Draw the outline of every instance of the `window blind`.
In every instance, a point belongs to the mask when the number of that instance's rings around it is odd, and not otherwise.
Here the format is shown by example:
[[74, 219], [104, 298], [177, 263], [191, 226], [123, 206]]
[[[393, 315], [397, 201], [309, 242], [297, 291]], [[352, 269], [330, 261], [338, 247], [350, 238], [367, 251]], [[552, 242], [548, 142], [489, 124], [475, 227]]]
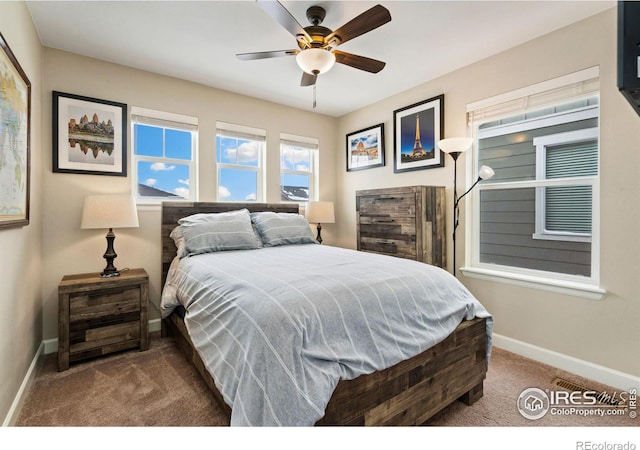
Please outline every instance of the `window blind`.
[[597, 140], [550, 146], [546, 147], [546, 161], [545, 174], [547, 179], [581, 176], [588, 176], [597, 175], [598, 171], [598, 144]]
[[138, 124], [168, 128], [178, 129], [188, 131], [198, 131], [198, 118], [190, 116], [147, 109], [134, 106], [131, 109], [131, 121]]
[[[545, 191], [545, 227], [547, 231], [591, 234], [592, 202], [592, 191], [591, 186], [582, 186], [547, 187]], [[581, 176], [595, 176], [598, 172], [598, 144], [596, 140], [547, 147], [545, 171], [547, 179], [552, 179]]]
[[597, 96], [600, 88], [599, 77], [599, 69], [595, 67], [561, 77], [501, 95], [467, 105], [468, 121], [469, 125], [492, 121], [515, 115], [525, 115], [550, 105], [558, 104], [581, 98]]
[[239, 125], [217, 122], [216, 125], [216, 132], [218, 136], [223, 137], [264, 142], [266, 139], [266, 131]]

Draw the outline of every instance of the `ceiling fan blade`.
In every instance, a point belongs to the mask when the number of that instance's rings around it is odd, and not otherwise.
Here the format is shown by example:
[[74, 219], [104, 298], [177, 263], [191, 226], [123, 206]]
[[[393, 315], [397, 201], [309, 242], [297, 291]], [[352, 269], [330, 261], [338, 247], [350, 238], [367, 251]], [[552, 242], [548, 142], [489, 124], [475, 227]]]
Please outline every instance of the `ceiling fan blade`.
[[257, 2], [260, 7], [276, 21], [299, 41], [305, 44], [305, 47], [309, 46], [312, 40], [308, 33], [283, 5], [278, 1], [274, 1], [258, 0]]
[[390, 21], [391, 17], [390, 12], [383, 5], [376, 5], [353, 19], [329, 35], [324, 41], [334, 47], [368, 32]]
[[386, 63], [381, 61], [370, 58], [343, 52], [337, 50], [333, 52], [336, 58], [336, 62], [356, 68], [365, 71], [372, 73], [378, 73], [385, 67]]
[[317, 78], [317, 74], [310, 74], [306, 72], [303, 72], [301, 81], [300, 85], [304, 87], [305, 86], [312, 86], [316, 84]]
[[300, 50], [294, 49], [289, 50], [282, 50], [274, 51], [256, 52], [236, 54], [237, 57], [242, 60], [254, 60], [270, 58], [286, 56], [293, 56], [298, 54]]

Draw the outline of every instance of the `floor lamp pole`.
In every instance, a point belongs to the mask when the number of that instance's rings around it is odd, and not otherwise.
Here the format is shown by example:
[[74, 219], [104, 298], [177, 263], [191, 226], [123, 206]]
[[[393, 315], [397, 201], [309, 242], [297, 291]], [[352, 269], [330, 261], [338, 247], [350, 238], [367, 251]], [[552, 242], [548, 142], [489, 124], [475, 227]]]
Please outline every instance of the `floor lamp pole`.
[[454, 170], [453, 197], [454, 201], [453, 212], [453, 236], [452, 234], [453, 242], [453, 263], [452, 274], [456, 277], [456, 230], [458, 226], [458, 208], [457, 185], [457, 159], [461, 152], [451, 152], [450, 154], [454, 161]]
[[478, 174], [478, 178], [472, 186], [459, 197], [457, 194], [457, 160], [460, 154], [471, 148], [473, 142], [473, 138], [450, 138], [441, 140], [437, 144], [440, 149], [451, 156], [454, 162], [453, 199], [453, 266], [452, 273], [455, 278], [456, 274], [456, 233], [459, 222], [459, 203], [481, 180], [485, 180], [494, 176], [494, 170], [487, 166], [481, 166]]

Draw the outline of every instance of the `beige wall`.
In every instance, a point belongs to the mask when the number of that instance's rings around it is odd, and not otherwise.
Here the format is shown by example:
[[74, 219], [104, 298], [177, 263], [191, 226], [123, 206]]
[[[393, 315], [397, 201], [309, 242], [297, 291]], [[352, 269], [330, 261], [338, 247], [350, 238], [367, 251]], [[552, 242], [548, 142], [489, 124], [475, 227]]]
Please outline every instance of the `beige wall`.
[[0, 2], [0, 31], [31, 82], [32, 90], [31, 113], [31, 162], [30, 223], [27, 227], [0, 230], [0, 326], [3, 338], [0, 342], [0, 418], [6, 417], [22, 381], [42, 340], [41, 280], [42, 268], [41, 246], [42, 226], [42, 183], [41, 132], [42, 49], [25, 4], [21, 2]]
[[[337, 119], [278, 105], [184, 81], [47, 48], [44, 60], [45, 83], [43, 93], [43, 136], [51, 136], [52, 90], [124, 103], [128, 105], [199, 117], [199, 167], [200, 201], [214, 201], [216, 188], [215, 157], [215, 123], [221, 121], [264, 129], [267, 133], [267, 201], [276, 202], [280, 200], [279, 175], [279, 136], [281, 132], [317, 138], [320, 143], [320, 199], [332, 201], [335, 188], [334, 168], [336, 164], [333, 145], [336, 140]], [[80, 229], [80, 219], [84, 197], [91, 193], [131, 192], [131, 158], [129, 154], [128, 177], [52, 173], [52, 151], [50, 140], [46, 140], [42, 157], [45, 168], [43, 175], [44, 197], [43, 213], [46, 238], [43, 243], [44, 273], [43, 279], [44, 339], [55, 338], [57, 334], [57, 285], [64, 274], [100, 271], [106, 266], [102, 255], [106, 247], [105, 231]], [[159, 207], [140, 207], [139, 212], [140, 228], [115, 230], [116, 267], [144, 267], [150, 275], [150, 291], [152, 304], [158, 305], [160, 296], [160, 220]], [[156, 307], [151, 306], [151, 318], [159, 317]], [[331, 227], [327, 225], [327, 240], [331, 239]]]
[[[616, 88], [616, 8], [404, 92], [341, 118], [339, 125], [339, 136], [381, 122], [385, 123], [387, 165], [382, 168], [346, 173], [344, 158], [337, 158], [338, 190], [340, 194], [336, 215], [342, 219], [337, 240], [341, 246], [354, 248], [356, 239], [355, 190], [368, 188], [420, 184], [447, 185], [449, 200], [452, 196], [453, 163], [447, 156], [446, 167], [400, 174], [393, 174], [393, 110], [445, 93], [445, 137], [466, 136], [465, 110], [466, 104], [593, 66], [600, 66], [601, 94], [601, 286], [609, 292], [605, 300], [597, 301], [494, 282], [459, 277], [485, 305], [495, 318], [495, 332], [504, 336], [633, 375], [640, 376], [640, 359], [636, 357], [640, 344], [640, 291], [637, 280], [640, 263], [640, 239], [636, 228], [640, 218], [640, 150], [640, 119]], [[457, 261], [462, 265], [464, 250], [464, 219], [457, 233]], [[464, 158], [458, 161], [458, 180], [466, 180]], [[447, 255], [451, 255], [452, 244], [449, 238]], [[448, 230], [452, 229], [451, 214], [448, 215]]]
[[[496, 333], [634, 375], [640, 375], [640, 362], [635, 355], [640, 338], [640, 293], [635, 282], [640, 264], [640, 239], [635, 231], [640, 215], [637, 199], [640, 193], [640, 119], [615, 88], [615, 9], [422, 85], [338, 119], [305, 112], [206, 87], [42, 47], [24, 2], [0, 2], [0, 29], [32, 82], [31, 224], [27, 227], [0, 231], [0, 248], [3, 258], [0, 274], [0, 327], [6, 336], [0, 348], [0, 417], [6, 416], [42, 340], [57, 338], [57, 284], [64, 274], [103, 269], [104, 232], [78, 229], [83, 199], [90, 193], [130, 192], [131, 178], [51, 173], [51, 90], [56, 90], [198, 117], [200, 121], [200, 179], [202, 200], [214, 200], [214, 131], [216, 119], [266, 129], [269, 147], [267, 201], [278, 201], [278, 133], [283, 132], [320, 138], [320, 199], [336, 201], [337, 224], [324, 227], [323, 236], [328, 244], [355, 247], [355, 191], [360, 189], [419, 184], [446, 185], [451, 197], [452, 165], [449, 159], [445, 168], [393, 174], [393, 110], [445, 93], [445, 136], [465, 135], [465, 104], [598, 64], [601, 72], [601, 284], [610, 294], [600, 302], [499, 283], [461, 278], [496, 317]], [[144, 267], [151, 275], [151, 299], [156, 305], [160, 297], [159, 211], [150, 207], [140, 210], [140, 229], [116, 231], [117, 267]], [[344, 134], [381, 122], [386, 123], [386, 167], [346, 173], [344, 153]], [[464, 252], [464, 220], [459, 235], [459, 262]], [[465, 179], [464, 158], [459, 165], [459, 180]]]

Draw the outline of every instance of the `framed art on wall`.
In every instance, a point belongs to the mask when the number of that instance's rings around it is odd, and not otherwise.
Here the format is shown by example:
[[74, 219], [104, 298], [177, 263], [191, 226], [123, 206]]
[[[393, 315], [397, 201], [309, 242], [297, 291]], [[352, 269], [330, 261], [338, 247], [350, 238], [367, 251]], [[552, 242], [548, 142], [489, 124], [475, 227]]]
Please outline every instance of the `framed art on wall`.
[[444, 94], [432, 98], [394, 111], [394, 172], [398, 173], [407, 171], [427, 169], [444, 166], [444, 157], [443, 152], [436, 148], [436, 144], [442, 137], [444, 133]]
[[53, 172], [121, 176], [127, 176], [126, 164], [127, 104], [53, 91]]
[[0, 32], [0, 229], [7, 228], [23, 227], [29, 224], [30, 184], [30, 143], [31, 83]]
[[346, 135], [346, 145], [347, 171], [352, 171], [384, 166], [385, 162], [384, 155], [385, 151], [384, 146], [384, 124], [380, 123], [371, 127], [360, 130]]

